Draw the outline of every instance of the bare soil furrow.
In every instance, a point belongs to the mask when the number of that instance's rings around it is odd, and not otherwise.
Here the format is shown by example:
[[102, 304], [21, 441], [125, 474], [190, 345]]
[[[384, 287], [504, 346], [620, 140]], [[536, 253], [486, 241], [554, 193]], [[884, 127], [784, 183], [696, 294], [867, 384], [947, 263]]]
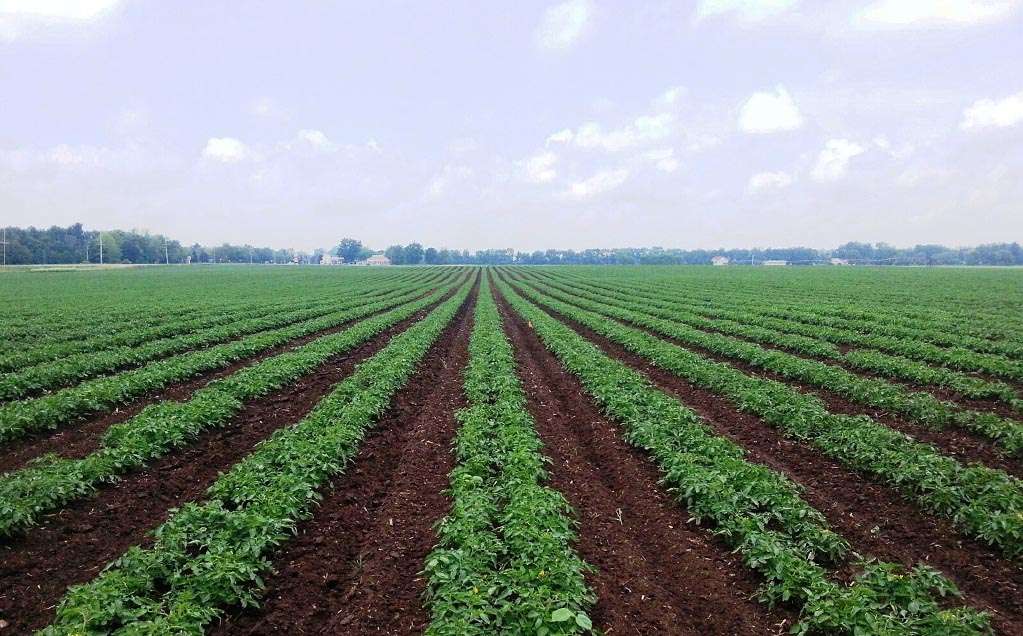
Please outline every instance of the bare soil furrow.
[[256, 355], [238, 360], [219, 370], [207, 372], [184, 381], [170, 384], [128, 404], [117, 407], [112, 411], [67, 424], [56, 430], [39, 431], [23, 438], [0, 444], [0, 473], [16, 470], [32, 459], [52, 452], [68, 458], [80, 458], [98, 449], [101, 436], [109, 427], [131, 419], [147, 406], [164, 401], [188, 401], [193, 393], [215, 380], [229, 376], [239, 370], [313, 341], [321, 337], [343, 331], [355, 323], [382, 314], [385, 310], [334, 327], [307, 335], [277, 346]]
[[828, 458], [812, 447], [786, 438], [780, 432], [748, 414], [718, 395], [693, 385], [584, 327], [554, 312], [548, 312], [596, 344], [605, 353], [642, 372], [659, 388], [676, 396], [699, 413], [717, 434], [727, 437], [747, 450], [749, 460], [769, 466], [806, 488], [804, 498], [824, 514], [835, 531], [847, 539], [855, 552], [908, 566], [923, 562], [943, 572], [964, 592], [967, 604], [993, 613], [993, 622], [1000, 635], [1023, 635], [1023, 570], [1018, 561], [1005, 558], [988, 546], [964, 537], [949, 521], [928, 515], [890, 488], [870, 481], [847, 467]]
[[285, 544], [273, 558], [275, 573], [267, 579], [268, 586], [260, 608], [238, 611], [210, 630], [214, 635], [299, 633], [312, 634], [421, 634], [430, 619], [421, 602], [426, 583], [421, 574], [425, 558], [437, 540], [433, 526], [451, 507], [445, 492], [453, 465], [451, 446], [457, 427], [453, 412], [465, 406], [461, 375], [467, 361], [475, 294], [471, 297], [410, 379], [409, 384], [396, 395], [391, 408], [365, 440], [352, 468], [333, 482], [313, 517], [300, 524], [297, 536]]
[[335, 358], [293, 384], [251, 402], [224, 426], [211, 429], [187, 446], [126, 475], [122, 479], [50, 516], [25, 534], [0, 540], [0, 618], [10, 623], [10, 633], [28, 633], [47, 624], [54, 616], [53, 609], [69, 585], [82, 584], [93, 578], [105, 565], [122, 554], [129, 546], [149, 544], [148, 532], [167, 519], [172, 508], [201, 498], [219, 474], [250, 453], [253, 447], [275, 430], [299, 421], [339, 382], [352, 373], [354, 366], [383, 348], [390, 338], [421, 318], [426, 311], [399, 324], [353, 350]]
[[547, 455], [553, 459], [551, 486], [564, 493], [578, 514], [580, 525], [578, 550], [582, 558], [598, 569], [587, 579], [599, 598], [592, 618], [605, 634], [673, 634], [760, 635], [784, 632], [792, 623], [793, 613], [782, 609], [771, 611], [753, 599], [757, 584], [738, 558], [701, 527], [690, 521], [685, 511], [659, 483], [657, 469], [643, 453], [627, 444], [619, 427], [606, 420], [575, 378], [566, 370], [501, 298], [499, 302], [529, 399], [528, 408], [533, 415]]

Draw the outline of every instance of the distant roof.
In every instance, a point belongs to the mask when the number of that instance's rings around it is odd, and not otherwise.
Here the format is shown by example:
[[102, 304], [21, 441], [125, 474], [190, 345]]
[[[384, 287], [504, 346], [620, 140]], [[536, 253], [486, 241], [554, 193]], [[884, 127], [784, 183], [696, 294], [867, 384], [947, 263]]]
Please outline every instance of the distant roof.
[[369, 257], [366, 261], [385, 261], [390, 262], [390, 259], [384, 255], [380, 254], [376, 254]]

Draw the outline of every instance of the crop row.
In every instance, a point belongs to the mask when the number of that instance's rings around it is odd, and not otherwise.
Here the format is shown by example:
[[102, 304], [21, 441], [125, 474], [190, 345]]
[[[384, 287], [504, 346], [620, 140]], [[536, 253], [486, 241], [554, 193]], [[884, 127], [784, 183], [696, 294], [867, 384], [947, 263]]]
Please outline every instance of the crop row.
[[[1011, 341], [995, 340], [957, 332], [957, 324], [962, 322], [949, 315], [944, 319], [937, 318], [935, 309], [930, 307], [931, 319], [926, 321], [927, 327], [922, 327], [920, 321], [907, 324], [903, 315], [901, 321], [888, 312], [879, 315], [869, 312], [838, 309], [817, 303], [815, 299], [802, 295], [785, 303], [773, 295], [769, 303], [757, 302], [756, 312], [763, 315], [801, 322], [807, 324], [824, 326], [870, 334], [924, 342], [945, 346], [963, 348], [982, 353], [990, 353], [1017, 359], [1023, 358], [1023, 346]], [[761, 300], [743, 293], [722, 293], [716, 290], [705, 293], [709, 300], [745, 300], [754, 301]]]
[[124, 346], [104, 351], [82, 353], [7, 374], [0, 381], [0, 399], [16, 399], [39, 394], [43, 390], [122, 369], [134, 367], [150, 361], [189, 351], [203, 348], [248, 335], [304, 321], [312, 320], [336, 311], [333, 307], [304, 308], [257, 318], [235, 320], [229, 324], [203, 330], [199, 332], [147, 342], [139, 346]]
[[[601, 281], [568, 283], [572, 288], [596, 289], [620, 299], [643, 300], [644, 304], [670, 310], [675, 320], [701, 329], [720, 332], [772, 345], [803, 354], [835, 360], [850, 368], [871, 372], [919, 384], [934, 385], [948, 388], [969, 399], [997, 399], [1023, 413], [1023, 401], [1012, 387], [1001, 382], [990, 381], [963, 373], [902, 357], [871, 350], [852, 350], [842, 354], [835, 345], [812, 336], [817, 331], [810, 326], [797, 333], [790, 333], [769, 327], [771, 319], [756, 316], [740, 310], [715, 309], [713, 318], [694, 312], [691, 303], [667, 300], [654, 294], [637, 290], [626, 291]], [[555, 278], [558, 284], [566, 285], [560, 278]]]
[[93, 413], [103, 412], [116, 405], [126, 403], [151, 391], [205, 372], [228, 366], [232, 363], [294, 340], [411, 301], [425, 293], [420, 288], [410, 292], [406, 289], [392, 292], [376, 302], [365, 304], [360, 297], [339, 304], [339, 311], [320, 318], [265, 332], [207, 349], [196, 351], [159, 361], [116, 375], [92, 380], [37, 398], [0, 405], [0, 441], [15, 439], [30, 432], [54, 428]]
[[[330, 295], [312, 302], [296, 303], [292, 300], [284, 300], [273, 303], [249, 303], [246, 307], [219, 302], [216, 307], [205, 311], [192, 309], [185, 319], [180, 318], [150, 326], [130, 326], [124, 329], [112, 329], [110, 325], [99, 325], [93, 337], [78, 337], [73, 340], [41, 345], [0, 356], [0, 372], [24, 369], [52, 360], [64, 359], [77, 354], [105, 351], [116, 347], [153, 346], [153, 341], [171, 338], [245, 320], [267, 319], [272, 316], [282, 320], [285, 314], [299, 315], [303, 309], [306, 317], [292, 320], [308, 319], [332, 311], [336, 302]], [[380, 281], [346, 287], [345, 295], [381, 294], [396, 286]], [[417, 276], [399, 282], [404, 285], [416, 284], [429, 277]], [[128, 357], [125, 365], [153, 358]], [[31, 388], [45, 388], [41, 382]], [[57, 379], [54, 384], [68, 379]]]
[[690, 296], [685, 297], [692, 311], [711, 317], [738, 317], [752, 323], [781, 331], [799, 334], [837, 344], [883, 350], [902, 356], [939, 364], [958, 370], [979, 372], [1015, 380], [1023, 380], [1023, 362], [992, 354], [976, 352], [960, 346], [944, 347], [916, 340], [859, 332], [852, 329], [806, 323], [789, 317], [783, 318], [775, 317], [780, 311], [762, 307], [757, 303], [747, 303], [740, 298], [717, 295], [711, 300], [700, 303]]
[[571, 296], [554, 285], [539, 284], [541, 291], [555, 298], [660, 333], [685, 344], [698, 346], [715, 354], [742, 361], [754, 367], [840, 395], [862, 405], [887, 409], [929, 426], [959, 427], [989, 438], [1004, 449], [1017, 454], [1023, 451], [1023, 424], [994, 414], [960, 409], [950, 402], [944, 402], [927, 393], [906, 391], [901, 387], [880, 379], [864, 378], [836, 366], [797, 357], [786, 353], [728, 337], [695, 329], [677, 321], [673, 311], [654, 308], [642, 300], [625, 301], [606, 295], [577, 290]]
[[443, 291], [430, 296], [360, 322], [341, 332], [319, 338], [310, 343], [244, 368], [197, 391], [185, 402], [167, 401], [148, 406], [131, 419], [109, 428], [96, 451], [80, 459], [66, 459], [51, 455], [44, 457], [25, 468], [0, 477], [0, 536], [31, 527], [47, 512], [91, 492], [99, 484], [112, 481], [119, 475], [189, 442], [206, 429], [224, 424], [250, 400], [282, 387], [314, 371], [329, 359], [353, 348], [441, 299]]
[[459, 464], [451, 475], [452, 511], [438, 524], [440, 541], [428, 556], [425, 567], [432, 620], [426, 634], [433, 636], [487, 635], [496, 633], [545, 635], [592, 633], [592, 624], [587, 612], [595, 599], [583, 578], [588, 568], [573, 549], [577, 525], [562, 493], [542, 485], [547, 477], [541, 447], [516, 370], [512, 348], [506, 337], [488, 282], [484, 277], [476, 306], [464, 387], [470, 406], [455, 413], [460, 425], [454, 453]]
[[649, 453], [663, 475], [662, 479], [698, 522], [709, 522], [712, 530], [741, 555], [745, 564], [764, 578], [759, 600], [769, 604], [792, 604], [801, 610], [800, 619], [793, 629], [794, 633], [847, 635], [872, 634], [991, 634], [987, 615], [966, 607], [948, 607], [941, 597], [959, 594], [951, 582], [930, 567], [920, 565], [908, 570], [894, 564], [867, 559], [857, 564], [861, 573], [846, 585], [830, 578], [826, 567], [843, 559], [849, 548], [846, 541], [828, 528], [825, 518], [801, 498], [799, 486], [766, 467], [745, 461], [745, 451], [725, 438], [714, 436], [697, 414], [677, 400], [653, 388], [642, 375], [605, 356], [597, 347], [524, 299], [503, 282], [498, 284], [506, 299], [523, 319], [530, 321], [541, 340], [582, 383], [585, 391], [596, 400], [608, 417], [624, 425], [629, 442]]
[[776, 271], [736, 270], [712, 272], [692, 270], [680, 274], [679, 270], [644, 268], [633, 272], [622, 272], [620, 278], [638, 280], [682, 293], [687, 297], [726, 298], [730, 302], [744, 298], [758, 308], [807, 310], [816, 314], [853, 318], [875, 323], [916, 328], [923, 324], [951, 335], [959, 335], [996, 341], [1019, 340], [1023, 324], [1013, 312], [1013, 294], [1019, 287], [1011, 272], [895, 270], [890, 268], [846, 270], [803, 270]]
[[901, 491], [932, 513], [948, 517], [966, 533], [994, 545], [1011, 555], [1023, 554], [1023, 483], [1001, 471], [978, 465], [967, 466], [864, 415], [850, 416], [830, 413], [819, 397], [802, 393], [784, 383], [744, 374], [733, 366], [716, 362], [639, 330], [608, 320], [605, 316], [567, 304], [522, 286], [527, 296], [696, 385], [722, 396], [744, 411], [779, 429], [787, 436], [813, 444], [826, 455]]
[[40, 633], [51, 636], [79, 633], [124, 636], [142, 634], [202, 634], [203, 627], [230, 607], [256, 606], [270, 564], [269, 553], [293, 533], [299, 521], [313, 512], [323, 486], [352, 462], [363, 437], [468, 298], [470, 283], [464, 284], [457, 294], [390, 342], [387, 347], [358, 366], [352, 376], [340, 383], [299, 423], [278, 431], [209, 487], [205, 502], [185, 504], [155, 531], [155, 543], [149, 548], [133, 547], [89, 583], [71, 588], [57, 608], [56, 622]]
[[[266, 283], [262, 274], [256, 283], [250, 274], [240, 278], [234, 273], [220, 273], [213, 279], [185, 270], [175, 270], [159, 276], [154, 270], [145, 272], [147, 276], [135, 275], [126, 280], [127, 272], [102, 274], [77, 278], [74, 285], [64, 285], [56, 289], [41, 289], [37, 280], [28, 290], [32, 297], [18, 300], [19, 312], [0, 326], [0, 351], [6, 352], [27, 348], [31, 349], [63, 343], [83, 342], [117, 333], [174, 324], [200, 316], [235, 313], [266, 306], [266, 302], [254, 301], [253, 296], [270, 297], [281, 303], [302, 304], [310, 297], [334, 297], [346, 293], [348, 289], [365, 285], [400, 283], [410, 273], [368, 272], [363, 276], [334, 276], [317, 280], [306, 280], [292, 275], [286, 287], [277, 286], [272, 276]], [[113, 284], [104, 277], [115, 277], [119, 284]], [[195, 283], [197, 276], [204, 284], [197, 287]]]

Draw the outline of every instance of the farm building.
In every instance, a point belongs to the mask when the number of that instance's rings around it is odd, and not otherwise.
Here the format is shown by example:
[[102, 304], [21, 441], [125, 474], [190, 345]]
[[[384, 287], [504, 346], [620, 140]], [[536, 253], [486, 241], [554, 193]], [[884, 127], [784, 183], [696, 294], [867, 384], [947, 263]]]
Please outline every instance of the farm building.
[[729, 264], [729, 258], [724, 256], [716, 256], [711, 258], [712, 265], [717, 266], [725, 266]]
[[830, 265], [842, 266], [846, 266], [850, 265], [849, 259], [834, 258], [830, 258]]
[[338, 265], [342, 264], [344, 259], [335, 255], [325, 254], [321, 257], [320, 264], [323, 265]]
[[765, 266], [787, 266], [789, 261], [784, 260], [766, 260], [761, 263]]
[[377, 254], [372, 256], [365, 261], [365, 264], [369, 266], [389, 266], [392, 264], [390, 259], [384, 255], [380, 254]]

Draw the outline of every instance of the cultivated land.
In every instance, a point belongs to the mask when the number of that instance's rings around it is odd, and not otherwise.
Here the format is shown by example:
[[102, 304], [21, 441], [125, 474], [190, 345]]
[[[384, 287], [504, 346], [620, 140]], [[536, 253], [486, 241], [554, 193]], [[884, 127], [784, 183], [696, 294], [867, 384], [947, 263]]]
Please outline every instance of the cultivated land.
[[614, 267], [387, 268], [198, 266], [69, 271], [7, 271], [0, 282], [0, 564], [0, 634], [598, 634], [917, 634], [926, 635], [1023, 634], [1023, 271], [990, 269]]

